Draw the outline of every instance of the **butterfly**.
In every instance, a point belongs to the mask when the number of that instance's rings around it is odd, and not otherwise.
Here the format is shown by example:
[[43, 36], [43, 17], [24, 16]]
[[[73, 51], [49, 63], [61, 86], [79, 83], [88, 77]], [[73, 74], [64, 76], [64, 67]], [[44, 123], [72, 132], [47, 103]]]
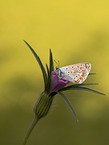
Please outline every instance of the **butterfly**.
[[61, 67], [62, 68], [56, 67], [56, 72], [58, 76], [63, 78], [64, 79], [74, 83], [75, 84], [80, 84], [84, 82], [88, 76], [91, 69], [91, 64], [89, 63], [77, 63], [79, 64], [75, 64], [67, 66]]

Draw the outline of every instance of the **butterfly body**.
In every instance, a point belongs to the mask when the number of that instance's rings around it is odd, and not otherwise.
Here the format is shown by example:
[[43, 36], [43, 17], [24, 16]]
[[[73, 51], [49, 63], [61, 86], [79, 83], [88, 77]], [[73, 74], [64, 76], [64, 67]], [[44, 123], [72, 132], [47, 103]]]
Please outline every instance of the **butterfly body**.
[[76, 84], [80, 84], [84, 82], [86, 79], [91, 69], [91, 64], [89, 63], [77, 63], [79, 64], [75, 64], [59, 68], [56, 68], [56, 72], [58, 76], [63, 78], [63, 79], [67, 80]]

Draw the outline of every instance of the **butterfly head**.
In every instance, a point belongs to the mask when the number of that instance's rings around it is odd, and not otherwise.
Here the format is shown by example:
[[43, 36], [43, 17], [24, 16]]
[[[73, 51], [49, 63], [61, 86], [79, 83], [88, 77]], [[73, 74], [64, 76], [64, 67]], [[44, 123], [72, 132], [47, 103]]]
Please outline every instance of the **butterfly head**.
[[63, 75], [63, 74], [60, 68], [56, 67], [56, 74], [60, 77], [64, 76]]

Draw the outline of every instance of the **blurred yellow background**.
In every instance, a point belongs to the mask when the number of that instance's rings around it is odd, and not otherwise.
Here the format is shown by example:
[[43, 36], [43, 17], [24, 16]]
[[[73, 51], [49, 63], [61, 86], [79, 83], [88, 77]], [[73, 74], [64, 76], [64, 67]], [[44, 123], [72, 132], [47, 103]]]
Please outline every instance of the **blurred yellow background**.
[[57, 95], [54, 100], [51, 110], [47, 116], [39, 121], [28, 141], [27, 145], [101, 145], [105, 145], [109, 144], [109, 88], [109, 38], [109, 0], [93, 0], [89, 1], [85, 0], [81, 1], [81, 0], [76, 1], [72, 0], [63, 1], [39, 0], [22, 0], [17, 1], [11, 0], [2, 0], [0, 3], [0, 145], [21, 145], [26, 132], [33, 118], [33, 113], [32, 109], [33, 105], [38, 98], [43, 89], [43, 81], [41, 72], [35, 59], [30, 51], [23, 41], [24, 38], [35, 50], [40, 57], [44, 64], [48, 62], [49, 52], [49, 48], [51, 48], [53, 53], [54, 59], [60, 61], [60, 67], [81, 62], [88, 62], [92, 64], [92, 68], [91, 72], [96, 72], [96, 75], [87, 77], [86, 82], [99, 83], [99, 86], [87, 86], [107, 94], [107, 96], [102, 96], [91, 92], [81, 91], [68, 91], [64, 93], [71, 102], [80, 121], [81, 122], [77, 123], [71, 112], [60, 96]]

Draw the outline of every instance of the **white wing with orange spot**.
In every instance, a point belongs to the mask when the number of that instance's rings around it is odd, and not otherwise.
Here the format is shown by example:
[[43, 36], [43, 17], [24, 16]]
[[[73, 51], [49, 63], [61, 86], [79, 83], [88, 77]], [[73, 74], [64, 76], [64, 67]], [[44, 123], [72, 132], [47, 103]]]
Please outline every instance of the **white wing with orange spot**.
[[84, 82], [88, 76], [89, 73], [91, 69], [91, 64], [89, 63], [77, 63], [79, 64], [75, 64], [67, 66], [60, 68], [59, 69], [61, 70], [62, 74], [62, 78], [64, 78], [64, 79], [74, 83], [76, 84], [80, 84]]

